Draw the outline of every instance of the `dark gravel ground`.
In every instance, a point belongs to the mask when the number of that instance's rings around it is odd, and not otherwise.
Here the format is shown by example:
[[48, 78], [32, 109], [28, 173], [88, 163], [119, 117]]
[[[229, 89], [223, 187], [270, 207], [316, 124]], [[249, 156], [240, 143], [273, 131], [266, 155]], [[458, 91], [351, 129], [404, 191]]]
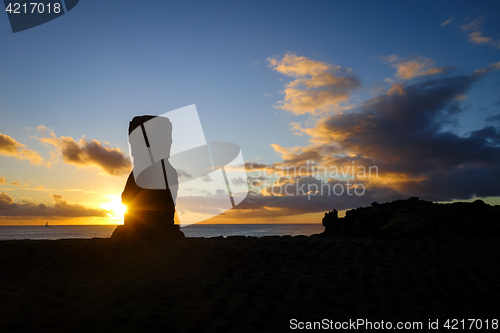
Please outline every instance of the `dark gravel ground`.
[[480, 239], [435, 240], [335, 239], [299, 236], [251, 238], [239, 237], [199, 239], [193, 238], [167, 243], [131, 243], [100, 239], [44, 241], [0, 241], [0, 332], [273, 332], [289, 331], [291, 318], [305, 322], [326, 319], [337, 321], [364, 319], [375, 321], [422, 321], [425, 327], [430, 320], [481, 318], [486, 319], [500, 319], [500, 241]]

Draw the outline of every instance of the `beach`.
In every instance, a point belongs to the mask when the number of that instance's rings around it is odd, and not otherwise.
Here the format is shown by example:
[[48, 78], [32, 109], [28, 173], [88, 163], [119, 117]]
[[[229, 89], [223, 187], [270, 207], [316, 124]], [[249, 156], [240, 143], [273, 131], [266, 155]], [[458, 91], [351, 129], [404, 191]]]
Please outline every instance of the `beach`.
[[225, 238], [191, 238], [168, 242], [121, 242], [108, 239], [32, 240], [0, 241], [0, 332], [115, 332], [274, 332], [289, 331], [293, 324], [321, 322], [326, 319], [333, 323], [361, 319], [374, 322], [421, 322], [426, 329], [430, 319], [444, 325], [446, 319], [488, 319], [490, 324], [497, 318], [500, 295], [498, 258], [500, 254], [500, 241], [492, 239], [374, 239], [328, 238], [317, 236], [248, 237], [234, 236]]

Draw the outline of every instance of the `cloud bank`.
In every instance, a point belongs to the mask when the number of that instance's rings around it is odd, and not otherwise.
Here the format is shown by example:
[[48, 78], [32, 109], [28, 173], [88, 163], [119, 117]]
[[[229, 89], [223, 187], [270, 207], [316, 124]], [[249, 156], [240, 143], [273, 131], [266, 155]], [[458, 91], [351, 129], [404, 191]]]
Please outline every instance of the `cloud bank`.
[[24, 200], [20, 203], [14, 203], [14, 199], [4, 191], [0, 195], [0, 217], [62, 217], [66, 218], [71, 217], [108, 217], [109, 210], [89, 208], [76, 204], [70, 204], [62, 199], [62, 196], [56, 194], [51, 196], [55, 202], [54, 206], [48, 206], [44, 204], [37, 204]]
[[[318, 120], [314, 126], [299, 130], [310, 137], [310, 145], [286, 148], [273, 143], [274, 150], [281, 154], [281, 161], [268, 165], [261, 163], [247, 163], [247, 171], [254, 171], [249, 184], [254, 190], [238, 208], [241, 212], [227, 212], [235, 217], [238, 213], [243, 217], [290, 215], [325, 211], [333, 208], [346, 209], [369, 204], [374, 201], [382, 202], [412, 196], [418, 196], [426, 200], [441, 201], [479, 197], [500, 196], [500, 137], [498, 116], [489, 117], [487, 126], [462, 135], [454, 134], [453, 129], [458, 123], [458, 117], [463, 111], [462, 101], [470, 90], [484, 75], [500, 69], [500, 62], [491, 64], [468, 75], [457, 75], [452, 67], [432, 68], [432, 60], [418, 56], [406, 58], [391, 56], [387, 61], [396, 71], [396, 77], [401, 80], [387, 91], [362, 103], [346, 112], [337, 112]], [[314, 176], [308, 161], [327, 170], [338, 168], [377, 166], [377, 177], [347, 174], [338, 178], [320, 179]], [[363, 185], [366, 190], [363, 196], [351, 195], [338, 191], [342, 186], [345, 190], [354, 184]], [[295, 174], [282, 176], [270, 184], [266, 184], [265, 176], [277, 173], [281, 168], [290, 168]], [[301, 73], [321, 65], [312, 60]], [[281, 68], [277, 71], [299, 73], [299, 69]], [[328, 185], [322, 194], [317, 191], [321, 184]], [[276, 61], [273, 66], [278, 69], [281, 63]], [[332, 190], [337, 185], [337, 194]], [[294, 128], [301, 127], [294, 122]], [[287, 186], [289, 193], [284, 194]]]

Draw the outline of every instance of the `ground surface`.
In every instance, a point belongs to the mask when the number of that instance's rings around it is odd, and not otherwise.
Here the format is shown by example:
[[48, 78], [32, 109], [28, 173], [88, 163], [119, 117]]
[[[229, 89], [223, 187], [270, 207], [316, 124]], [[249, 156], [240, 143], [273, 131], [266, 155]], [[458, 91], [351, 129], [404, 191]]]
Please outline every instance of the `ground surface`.
[[106, 239], [43, 241], [0, 241], [0, 332], [21, 331], [80, 332], [145, 331], [180, 332], [272, 332], [288, 331], [292, 318], [302, 321], [329, 319], [338, 321], [362, 318], [377, 321], [420, 320], [427, 323], [428, 319], [467, 318], [500, 319], [500, 264], [500, 242], [496, 240], [404, 240], [326, 239], [315, 237], [271, 237], [257, 238], [232, 237], [209, 239], [188, 239], [167, 244], [123, 243]]

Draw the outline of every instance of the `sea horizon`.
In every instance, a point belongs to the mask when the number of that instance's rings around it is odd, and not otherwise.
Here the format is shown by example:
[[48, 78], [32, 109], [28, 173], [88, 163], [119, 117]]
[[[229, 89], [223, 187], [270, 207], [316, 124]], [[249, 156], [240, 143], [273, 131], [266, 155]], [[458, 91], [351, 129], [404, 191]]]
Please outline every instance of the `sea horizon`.
[[[271, 224], [260, 223], [256, 224], [197, 224], [181, 227], [186, 237], [199, 237], [208, 238], [212, 237], [245, 236], [257, 237], [270, 236], [283, 236], [287, 235], [292, 236], [303, 235], [308, 236], [323, 232], [324, 228], [321, 223], [277, 223]], [[47, 227], [44, 225], [2, 225], [0, 228], [0, 240], [21, 240], [25, 239], [36, 240], [52, 240], [73, 238], [78, 239], [109, 238], [114, 230], [119, 225], [51, 225]]]

